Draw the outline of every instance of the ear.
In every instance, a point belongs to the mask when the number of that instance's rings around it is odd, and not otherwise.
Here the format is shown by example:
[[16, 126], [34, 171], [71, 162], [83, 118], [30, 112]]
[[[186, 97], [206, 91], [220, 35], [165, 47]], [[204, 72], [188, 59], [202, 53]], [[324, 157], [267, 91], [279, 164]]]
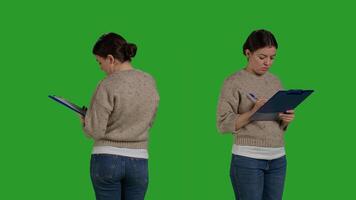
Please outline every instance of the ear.
[[115, 58], [110, 54], [109, 54], [106, 59], [107, 59], [110, 64], [114, 64], [115, 60]]
[[250, 50], [248, 49], [246, 49], [245, 52], [246, 57], [249, 58], [251, 55], [252, 54]]

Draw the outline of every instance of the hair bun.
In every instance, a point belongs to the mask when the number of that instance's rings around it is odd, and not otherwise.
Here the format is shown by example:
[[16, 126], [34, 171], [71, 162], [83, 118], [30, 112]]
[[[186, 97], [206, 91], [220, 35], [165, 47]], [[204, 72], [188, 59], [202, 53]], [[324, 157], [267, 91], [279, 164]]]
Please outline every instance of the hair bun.
[[137, 47], [135, 44], [131, 43], [127, 43], [125, 46], [125, 51], [127, 56], [131, 58], [135, 56], [136, 55]]

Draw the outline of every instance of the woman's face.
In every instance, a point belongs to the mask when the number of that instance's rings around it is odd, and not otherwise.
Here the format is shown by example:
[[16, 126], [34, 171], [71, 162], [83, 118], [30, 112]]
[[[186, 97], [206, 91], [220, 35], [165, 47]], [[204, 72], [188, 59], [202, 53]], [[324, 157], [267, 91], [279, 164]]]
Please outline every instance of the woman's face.
[[111, 56], [110, 54], [107, 58], [100, 57], [102, 56], [95, 55], [96, 59], [96, 61], [97, 61], [99, 65], [101, 70], [107, 73], [110, 71], [113, 65], [112, 59], [110, 59], [110, 55]]
[[275, 57], [276, 55], [276, 48], [272, 46], [271, 47], [267, 47], [261, 48], [253, 52], [250, 52], [247, 48], [246, 53], [247, 58], [248, 56], [248, 63], [247, 70], [254, 73], [258, 75], [262, 75], [267, 72], [272, 65]]

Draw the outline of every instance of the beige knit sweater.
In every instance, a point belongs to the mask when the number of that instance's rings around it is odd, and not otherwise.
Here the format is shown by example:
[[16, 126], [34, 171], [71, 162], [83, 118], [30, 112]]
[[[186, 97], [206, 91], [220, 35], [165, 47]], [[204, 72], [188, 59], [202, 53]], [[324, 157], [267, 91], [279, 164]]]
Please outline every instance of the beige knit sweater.
[[268, 72], [261, 76], [256, 75], [244, 70], [240, 70], [226, 79], [221, 92], [218, 105], [217, 116], [217, 126], [219, 131], [223, 133], [233, 133], [234, 137], [234, 143], [238, 145], [265, 147], [284, 147], [284, 131], [280, 125], [280, 121], [253, 121], [237, 130], [236, 129], [236, 119], [242, 114], [252, 109], [255, 104], [247, 97], [248, 93], [253, 93], [258, 98], [264, 97], [268, 99], [274, 95], [278, 90], [282, 89], [281, 83], [277, 77]]
[[100, 82], [92, 98], [90, 106], [86, 112], [85, 121], [83, 129], [88, 136], [94, 139], [94, 146], [110, 146], [122, 148], [143, 149], [147, 149], [149, 127], [151, 127], [158, 107], [159, 97], [154, 79], [148, 74], [139, 70], [133, 69], [131, 70], [119, 71], [108, 76]]

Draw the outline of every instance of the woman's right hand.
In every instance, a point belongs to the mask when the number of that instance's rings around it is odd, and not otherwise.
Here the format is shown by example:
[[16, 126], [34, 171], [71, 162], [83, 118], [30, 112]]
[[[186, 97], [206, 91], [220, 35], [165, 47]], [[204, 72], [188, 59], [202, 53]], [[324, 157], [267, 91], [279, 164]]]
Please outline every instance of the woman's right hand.
[[267, 102], [267, 99], [265, 98], [259, 98], [261, 99], [257, 99], [254, 106], [251, 110], [240, 115], [240, 117], [238, 117], [235, 123], [235, 129], [236, 131], [243, 127], [249, 123], [251, 122], [250, 117], [261, 107]]
[[253, 112], [251, 113], [254, 113], [267, 102], [267, 99], [263, 97], [258, 99], [257, 99], [254, 106], [251, 111]]

